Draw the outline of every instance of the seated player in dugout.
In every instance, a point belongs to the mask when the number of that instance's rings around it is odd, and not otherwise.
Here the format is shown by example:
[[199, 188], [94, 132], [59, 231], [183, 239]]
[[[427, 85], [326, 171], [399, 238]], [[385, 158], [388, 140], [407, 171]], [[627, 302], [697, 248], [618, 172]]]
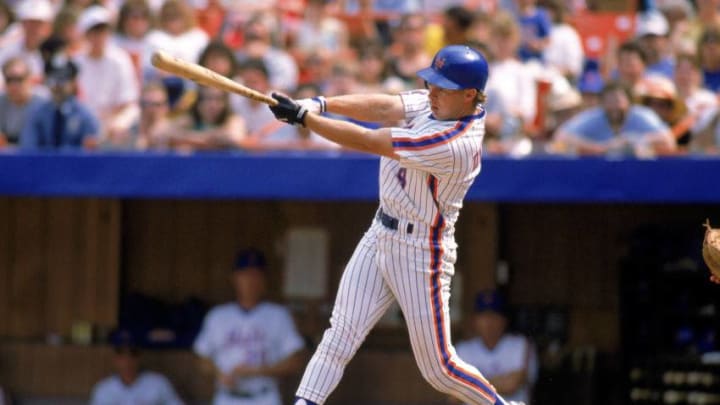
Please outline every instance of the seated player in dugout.
[[457, 344], [456, 348], [459, 356], [480, 370], [506, 399], [530, 404], [532, 389], [538, 374], [538, 361], [535, 347], [527, 337], [512, 333], [508, 330], [510, 319], [509, 312], [504, 295], [496, 290], [484, 290], [475, 295], [474, 310], [470, 320], [470, 336]]
[[255, 249], [244, 249], [237, 254], [230, 277], [235, 293], [235, 301], [219, 305], [210, 310], [206, 316], [201, 330], [194, 343], [194, 350], [201, 360], [201, 370], [214, 374], [217, 383], [213, 400], [213, 405], [282, 405], [278, 378], [296, 373], [301, 369], [305, 356], [305, 341], [297, 331], [291, 314], [285, 307], [265, 300], [267, 264], [263, 253]]
[[[488, 64], [481, 52], [464, 45], [449, 45], [438, 51], [430, 65], [417, 73], [428, 88], [393, 94], [355, 94], [315, 98], [296, 101], [282, 94], [271, 94], [279, 104], [269, 107], [277, 119], [290, 124], [303, 126], [340, 145], [380, 156], [380, 207], [345, 269], [341, 279], [328, 328], [307, 367], [296, 394], [295, 405], [323, 405], [339, 383], [346, 366], [376, 323], [395, 301], [399, 304], [407, 324], [414, 356], [423, 377], [435, 389], [467, 403], [479, 405], [508, 404], [479, 371], [458, 356], [450, 340], [449, 290], [457, 254], [454, 229], [464, 197], [480, 171], [485, 112], [482, 105], [486, 97], [484, 91], [488, 76]], [[321, 116], [326, 111], [356, 120], [374, 122], [406, 122], [404, 126], [369, 129], [347, 121]]]
[[142, 369], [141, 365], [140, 352], [135, 336], [128, 330], [121, 329], [114, 332], [111, 337], [114, 348], [113, 360], [114, 374], [98, 382], [93, 389], [91, 397], [90, 405], [122, 404], [149, 404], [182, 405], [183, 401], [179, 397], [169, 380], [163, 374]]

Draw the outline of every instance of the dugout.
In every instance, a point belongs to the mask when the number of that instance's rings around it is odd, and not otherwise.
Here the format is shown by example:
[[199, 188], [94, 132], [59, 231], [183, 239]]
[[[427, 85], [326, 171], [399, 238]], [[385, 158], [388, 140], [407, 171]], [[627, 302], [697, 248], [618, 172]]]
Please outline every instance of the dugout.
[[[302, 332], [314, 339], [322, 331], [342, 267], [375, 211], [377, 194], [377, 159], [366, 155], [313, 153], [221, 154], [144, 154], [64, 153], [60, 154], [3, 154], [0, 160], [0, 270], [0, 383], [23, 398], [53, 398], [54, 403], [83, 403], [93, 383], [109, 373], [111, 349], [100, 340], [103, 333], [117, 324], [123, 297], [136, 292], [172, 303], [193, 296], [212, 304], [231, 299], [226, 273], [237, 246], [253, 245], [268, 251], [272, 268], [283, 269], [283, 249], [278, 243], [290, 229], [308, 227], [324, 229], [329, 237], [327, 296], [309, 299], [284, 297], [283, 271], [272, 272], [272, 298], [287, 302], [296, 314]], [[469, 193], [456, 234], [460, 247], [457, 268], [462, 280], [459, 308], [469, 308], [474, 291], [496, 284], [498, 261], [506, 262], [509, 276], [506, 288], [526, 323], [544, 344], [556, 338], [560, 346], [543, 359], [545, 368], [538, 386], [538, 398], [556, 398], [555, 404], [628, 403], [633, 385], [628, 373], [638, 367], [632, 349], [647, 348], [642, 359], [667, 353], [668, 362], [644, 368], [692, 369], [700, 354], [675, 349], [670, 314], [681, 307], [667, 304], [691, 290], [697, 296], [720, 296], [720, 288], [706, 284], [704, 268], [692, 264], [693, 236], [701, 240], [705, 218], [720, 222], [720, 160], [711, 158], [664, 158], [655, 160], [535, 157], [523, 160], [493, 157], [485, 159], [483, 172]], [[420, 377], [409, 350], [405, 329], [390, 323], [374, 331], [351, 365], [331, 404], [437, 404], [443, 401]], [[201, 404], [212, 392], [212, 380], [199, 377], [187, 349], [169, 348], [147, 352], [147, 365], [168, 375], [184, 398]], [[71, 337], [80, 320], [93, 325], [97, 339], [91, 344], [73, 344]], [[687, 258], [661, 254], [683, 244]], [[647, 335], [632, 328], [650, 318]], [[546, 327], [550, 316], [559, 316], [559, 329]], [[656, 293], [642, 296], [643, 279]], [[703, 326], [718, 327], [712, 316], [705, 324], [691, 312]], [[463, 326], [458, 322], [455, 337], [462, 336]], [[669, 263], [687, 259], [669, 271]], [[287, 381], [287, 390], [293, 390], [296, 381]]]

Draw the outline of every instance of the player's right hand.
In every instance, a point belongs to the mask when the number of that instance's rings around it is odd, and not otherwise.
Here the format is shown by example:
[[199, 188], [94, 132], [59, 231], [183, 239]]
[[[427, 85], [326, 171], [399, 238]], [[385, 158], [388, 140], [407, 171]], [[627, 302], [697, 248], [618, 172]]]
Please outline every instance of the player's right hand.
[[272, 93], [271, 97], [278, 101], [277, 105], [269, 107], [276, 119], [296, 126], [304, 126], [304, 121], [305, 117], [308, 112], [308, 109], [286, 95], [279, 93]]

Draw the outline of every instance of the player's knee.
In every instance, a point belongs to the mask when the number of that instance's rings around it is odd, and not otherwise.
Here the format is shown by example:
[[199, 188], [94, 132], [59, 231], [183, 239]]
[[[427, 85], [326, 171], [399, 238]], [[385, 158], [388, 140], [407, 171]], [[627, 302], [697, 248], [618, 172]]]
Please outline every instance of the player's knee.
[[454, 384], [448, 375], [443, 369], [439, 361], [437, 364], [433, 364], [433, 367], [421, 367], [421, 374], [425, 380], [427, 382], [434, 388], [439, 391], [450, 394], [452, 390]]
[[358, 334], [351, 324], [344, 317], [338, 316], [333, 316], [331, 320], [331, 327], [327, 329], [321, 342], [319, 350], [332, 358], [337, 362], [344, 364], [348, 362], [362, 342], [363, 336]]

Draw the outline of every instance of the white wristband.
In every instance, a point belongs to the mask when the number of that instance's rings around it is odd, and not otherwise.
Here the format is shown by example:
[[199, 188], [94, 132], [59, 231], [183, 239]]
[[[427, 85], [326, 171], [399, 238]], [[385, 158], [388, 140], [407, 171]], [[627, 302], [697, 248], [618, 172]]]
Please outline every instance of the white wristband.
[[320, 113], [323, 113], [327, 111], [327, 102], [325, 97], [323, 96], [315, 96], [317, 97], [313, 97], [312, 100], [318, 102], [320, 106]]
[[296, 102], [305, 108], [310, 112], [314, 113], [319, 114], [325, 111], [324, 104], [325, 106], [325, 101], [324, 97], [316, 97], [312, 98], [297, 99]]

